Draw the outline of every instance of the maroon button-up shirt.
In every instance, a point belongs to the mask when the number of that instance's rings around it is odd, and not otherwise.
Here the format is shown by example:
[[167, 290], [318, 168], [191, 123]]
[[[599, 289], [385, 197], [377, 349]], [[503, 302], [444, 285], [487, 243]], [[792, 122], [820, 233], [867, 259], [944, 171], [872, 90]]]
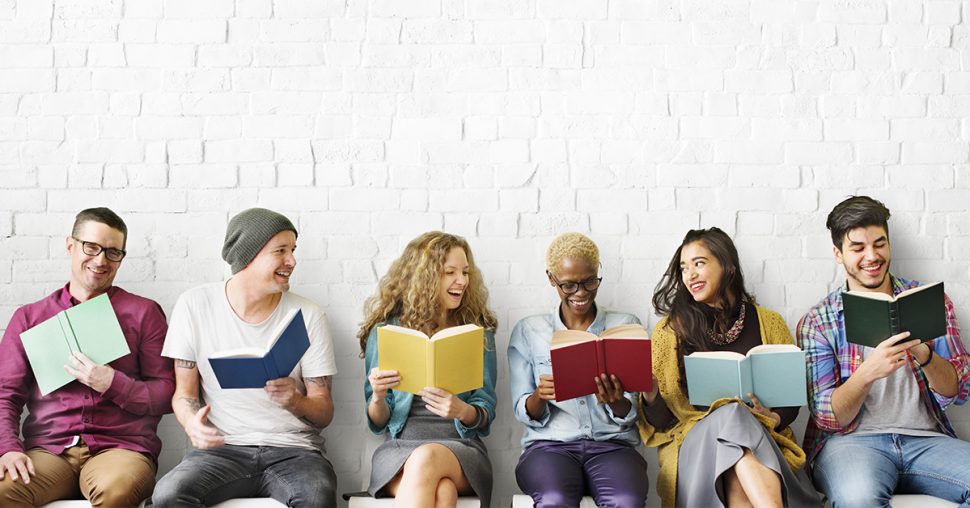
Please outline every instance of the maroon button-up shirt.
[[[58, 456], [80, 436], [93, 454], [102, 449], [121, 448], [147, 454], [156, 461], [162, 445], [156, 431], [162, 415], [171, 412], [171, 401], [174, 391], [174, 374], [172, 360], [160, 356], [167, 329], [165, 314], [156, 302], [127, 292], [119, 287], [111, 287], [107, 293], [132, 353], [109, 363], [115, 371], [111, 386], [102, 394], [76, 380], [44, 397], [38, 388], [20, 338], [22, 332], [66, 309], [78, 304], [65, 286], [39, 301], [19, 308], [14, 314], [0, 342], [0, 454], [40, 447]], [[30, 412], [23, 426], [24, 442], [19, 439], [21, 414], [25, 404]]]

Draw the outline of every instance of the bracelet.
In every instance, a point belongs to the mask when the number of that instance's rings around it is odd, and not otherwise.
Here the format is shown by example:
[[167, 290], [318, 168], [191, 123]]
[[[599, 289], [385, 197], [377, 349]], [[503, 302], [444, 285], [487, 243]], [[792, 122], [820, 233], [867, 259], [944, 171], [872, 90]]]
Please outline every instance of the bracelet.
[[479, 406], [472, 404], [471, 406], [473, 407], [476, 413], [476, 418], [475, 422], [471, 425], [466, 428], [472, 429], [476, 429], [482, 426], [484, 418], [485, 410]]
[[927, 349], [929, 350], [929, 355], [925, 362], [921, 363], [918, 363], [919, 367], [923, 368], [930, 364], [934, 356], [934, 353], [933, 348], [928, 345]]

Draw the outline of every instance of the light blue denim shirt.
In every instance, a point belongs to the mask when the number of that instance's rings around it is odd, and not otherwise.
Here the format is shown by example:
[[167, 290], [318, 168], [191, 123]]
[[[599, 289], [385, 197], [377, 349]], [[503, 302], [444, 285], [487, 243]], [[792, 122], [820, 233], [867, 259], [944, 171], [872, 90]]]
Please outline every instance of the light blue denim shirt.
[[[561, 319], [558, 306], [550, 313], [528, 317], [519, 321], [513, 329], [508, 350], [510, 385], [515, 417], [527, 426], [521, 442], [524, 450], [531, 442], [539, 440], [570, 441], [587, 439], [596, 441], [617, 440], [636, 446], [639, 442], [637, 426], [637, 393], [626, 392], [625, 396], [631, 403], [631, 410], [624, 418], [615, 417], [607, 404], [598, 404], [594, 394], [561, 402], [549, 401], [544, 415], [538, 420], [534, 420], [527, 414], [526, 400], [535, 390], [541, 374], [552, 374], [550, 351], [551, 339], [554, 331], [567, 329]], [[635, 315], [609, 311], [597, 306], [597, 315], [587, 331], [598, 335], [608, 328], [624, 324], [641, 323]]]
[[[495, 386], [497, 375], [497, 360], [495, 348], [494, 331], [486, 329], [485, 334], [486, 347], [484, 353], [484, 384], [482, 388], [458, 394], [458, 398], [467, 403], [482, 407], [488, 412], [488, 424], [482, 428], [472, 429], [463, 425], [459, 419], [454, 419], [455, 428], [463, 439], [478, 436], [487, 436], [496, 414], [496, 397]], [[367, 415], [368, 426], [373, 433], [378, 434], [389, 432], [392, 438], [397, 438], [405, 426], [414, 395], [410, 393], [389, 389], [386, 399], [391, 415], [384, 427], [377, 427]], [[368, 337], [365, 352], [365, 374], [370, 374], [371, 369], [378, 366], [377, 328], [385, 323], [380, 323], [372, 328]], [[365, 415], [367, 410], [367, 404], [374, 392], [366, 375], [364, 381], [365, 407]], [[400, 325], [399, 318], [391, 319], [388, 324]]]

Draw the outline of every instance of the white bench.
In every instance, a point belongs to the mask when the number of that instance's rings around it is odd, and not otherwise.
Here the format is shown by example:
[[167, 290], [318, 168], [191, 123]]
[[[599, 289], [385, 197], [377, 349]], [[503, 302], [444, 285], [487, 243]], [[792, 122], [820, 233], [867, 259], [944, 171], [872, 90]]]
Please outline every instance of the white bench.
[[[534, 504], [532, 499], [530, 496], [522, 494], [513, 495], [512, 508], [533, 508]], [[584, 496], [580, 503], [579, 508], [597, 508], [592, 497], [588, 496]]]
[[[358, 496], [354, 496], [349, 499], [348, 508], [388, 508], [392, 507], [394, 498], [377, 498]], [[481, 508], [481, 501], [476, 497], [459, 497], [456, 508]]]
[[[285, 505], [271, 498], [239, 498], [225, 501], [213, 506], [212, 508], [285, 508]], [[86, 500], [61, 500], [46, 504], [43, 508], [91, 508], [91, 504]], [[144, 508], [149, 501], [145, 501], [138, 508]]]
[[895, 508], [955, 508], [959, 506], [958, 504], [928, 495], [904, 494], [900, 494], [892, 496], [891, 505]]

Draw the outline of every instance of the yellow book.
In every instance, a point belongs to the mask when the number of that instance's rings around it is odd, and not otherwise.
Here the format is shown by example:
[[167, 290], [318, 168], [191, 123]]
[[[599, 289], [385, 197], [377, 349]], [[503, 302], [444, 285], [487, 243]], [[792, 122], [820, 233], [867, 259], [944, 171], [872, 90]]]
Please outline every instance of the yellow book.
[[395, 325], [382, 326], [378, 328], [378, 367], [382, 370], [395, 370], [401, 375], [401, 382], [394, 390], [416, 393], [427, 387], [441, 388], [453, 394], [457, 394], [483, 387], [484, 365], [484, 329], [478, 325], [470, 324], [442, 329], [430, 337], [423, 332]]

